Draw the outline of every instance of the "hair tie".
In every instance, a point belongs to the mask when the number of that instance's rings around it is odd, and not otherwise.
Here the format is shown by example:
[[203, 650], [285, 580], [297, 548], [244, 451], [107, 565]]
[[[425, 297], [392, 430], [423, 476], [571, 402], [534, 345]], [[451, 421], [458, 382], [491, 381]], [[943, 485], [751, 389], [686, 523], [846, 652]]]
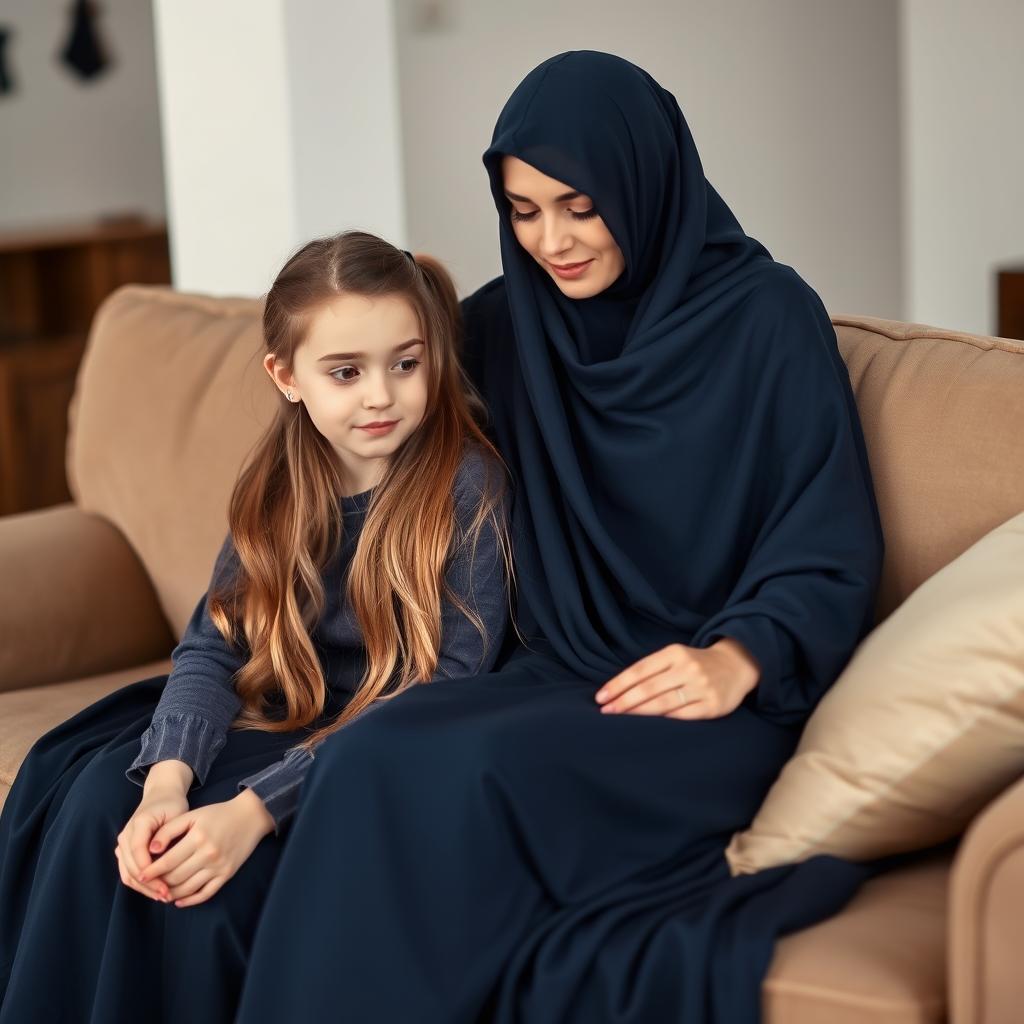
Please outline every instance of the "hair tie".
[[407, 250], [403, 249], [402, 251], [409, 260], [415, 264], [416, 262], [415, 258], [411, 252]]

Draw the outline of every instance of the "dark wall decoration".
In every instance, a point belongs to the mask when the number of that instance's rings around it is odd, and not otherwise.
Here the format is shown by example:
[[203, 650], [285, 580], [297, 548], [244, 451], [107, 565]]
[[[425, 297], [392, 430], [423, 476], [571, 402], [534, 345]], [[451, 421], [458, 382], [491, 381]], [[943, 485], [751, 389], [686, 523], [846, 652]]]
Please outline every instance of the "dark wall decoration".
[[14, 91], [15, 85], [8, 68], [7, 59], [7, 44], [12, 34], [10, 29], [4, 26], [0, 26], [0, 95], [8, 94]]
[[83, 80], [89, 80], [101, 74], [109, 66], [109, 59], [103, 45], [97, 28], [98, 6], [90, 0], [76, 0], [71, 6], [71, 25], [68, 39], [60, 55], [63, 62], [71, 71]]

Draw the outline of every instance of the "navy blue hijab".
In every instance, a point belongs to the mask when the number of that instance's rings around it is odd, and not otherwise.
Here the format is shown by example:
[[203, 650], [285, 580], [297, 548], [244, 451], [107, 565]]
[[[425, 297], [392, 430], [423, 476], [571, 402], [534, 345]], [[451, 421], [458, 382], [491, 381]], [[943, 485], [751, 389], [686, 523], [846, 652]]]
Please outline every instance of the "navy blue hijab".
[[[499, 217], [503, 275], [464, 301], [467, 367], [491, 408], [493, 436], [512, 468], [519, 618], [524, 629], [571, 671], [598, 683], [673, 641], [704, 648], [723, 635], [739, 639], [761, 666], [761, 682], [745, 703], [783, 722], [802, 719], [836, 676], [871, 625], [884, 544], [855, 400], [829, 317], [814, 289], [749, 236], [705, 177], [697, 151], [675, 98], [641, 68], [611, 54], [577, 50], [552, 57], [530, 72], [505, 103], [484, 159]], [[612, 286], [591, 299], [570, 299], [515, 239], [500, 169], [506, 153], [590, 197], [625, 258], [625, 270]]]

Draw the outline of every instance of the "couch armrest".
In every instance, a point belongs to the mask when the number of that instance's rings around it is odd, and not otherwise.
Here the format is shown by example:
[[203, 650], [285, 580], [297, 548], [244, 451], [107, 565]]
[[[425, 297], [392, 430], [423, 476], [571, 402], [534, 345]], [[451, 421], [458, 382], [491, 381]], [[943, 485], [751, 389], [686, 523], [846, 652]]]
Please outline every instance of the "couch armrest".
[[1024, 972], [1021, 965], [1021, 954], [1024, 949], [1024, 777], [1013, 784], [976, 816], [958, 847], [952, 866], [948, 939], [951, 1024], [1010, 1024], [1021, 1020], [1024, 1013]]
[[175, 643], [145, 570], [123, 535], [107, 519], [81, 511], [74, 503], [67, 503], [46, 509], [0, 517], [0, 692], [31, 687], [107, 672], [167, 657]]

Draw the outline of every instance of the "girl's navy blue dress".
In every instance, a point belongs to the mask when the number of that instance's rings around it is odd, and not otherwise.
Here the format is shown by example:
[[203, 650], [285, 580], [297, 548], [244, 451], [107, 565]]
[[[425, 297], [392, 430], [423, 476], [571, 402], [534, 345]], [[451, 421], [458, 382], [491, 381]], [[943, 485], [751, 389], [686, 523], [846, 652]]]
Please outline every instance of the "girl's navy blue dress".
[[[519, 620], [528, 648], [509, 631], [496, 671], [414, 687], [327, 739], [310, 768], [290, 831], [264, 840], [238, 874], [206, 904], [178, 911], [113, 885], [110, 827], [132, 808], [112, 806], [125, 790], [116, 769], [83, 754], [107, 736], [129, 745], [157, 694], [158, 680], [121, 691], [44, 737], [11, 796], [17, 811], [0, 819], [0, 853], [24, 865], [24, 877], [1, 890], [4, 922], [16, 921], [29, 876], [43, 874], [55, 895], [37, 912], [68, 916], [63, 978], [40, 972], [39, 985], [74, 984], [82, 995], [82, 1020], [117, 1020], [118, 995], [134, 1006], [149, 991], [154, 1019], [238, 1020], [239, 1024], [340, 1020], [389, 1024], [745, 1024], [759, 1019], [760, 987], [778, 935], [823, 919], [842, 907], [874, 868], [828, 856], [731, 879], [723, 853], [732, 833], [748, 824], [798, 741], [802, 725], [870, 627], [884, 547], [857, 410], [829, 318], [815, 291], [744, 231], [709, 183], [675, 99], [640, 69], [611, 55], [582, 51], [552, 57], [530, 73], [505, 105], [484, 158], [499, 216], [503, 275], [464, 301], [467, 370], [490, 407], [492, 435], [512, 469]], [[513, 154], [591, 198], [626, 258], [622, 278], [594, 299], [569, 300], [514, 238], [500, 176], [501, 155]], [[611, 675], [673, 641], [704, 648], [725, 635], [740, 640], [762, 667], [760, 683], [731, 715], [698, 721], [599, 711], [593, 694]], [[215, 763], [207, 789], [231, 788], [247, 743], [270, 744], [264, 734], [235, 734]], [[60, 814], [63, 797], [79, 772], [110, 772], [90, 788], [96, 804]], [[64, 843], [79, 850], [80, 874], [52, 868]], [[87, 998], [98, 970], [107, 981], [98, 1016]], [[133, 970], [103, 970], [118, 957]]]

